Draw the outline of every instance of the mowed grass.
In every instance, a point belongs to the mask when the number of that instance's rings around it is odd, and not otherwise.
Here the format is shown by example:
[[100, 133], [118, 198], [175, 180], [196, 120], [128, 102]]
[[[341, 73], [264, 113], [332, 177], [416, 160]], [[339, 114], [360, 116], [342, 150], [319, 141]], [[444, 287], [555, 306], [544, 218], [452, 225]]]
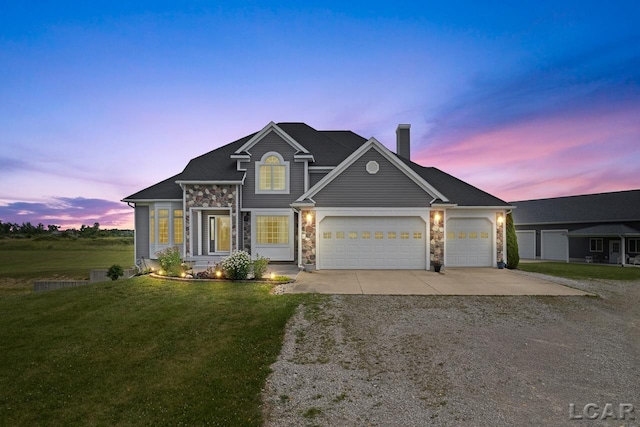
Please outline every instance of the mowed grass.
[[286, 323], [300, 303], [311, 302], [319, 296], [291, 295], [269, 295], [270, 285], [246, 283], [178, 282], [142, 276], [130, 279], [0, 299], [0, 425], [38, 425], [57, 426], [80, 425], [183, 425], [256, 426], [261, 424], [260, 393], [270, 369], [280, 350]]
[[525, 271], [532, 272], [573, 279], [591, 279], [614, 280], [640, 280], [640, 268], [605, 265], [591, 264], [573, 264], [557, 262], [534, 262], [530, 263], [520, 263], [518, 269]]
[[114, 264], [118, 264], [125, 268], [131, 268], [134, 262], [133, 239], [127, 238], [68, 239], [47, 237], [38, 239], [0, 239], [0, 297], [29, 292], [33, 289], [33, 281], [39, 279], [88, 279], [91, 269], [105, 269]]

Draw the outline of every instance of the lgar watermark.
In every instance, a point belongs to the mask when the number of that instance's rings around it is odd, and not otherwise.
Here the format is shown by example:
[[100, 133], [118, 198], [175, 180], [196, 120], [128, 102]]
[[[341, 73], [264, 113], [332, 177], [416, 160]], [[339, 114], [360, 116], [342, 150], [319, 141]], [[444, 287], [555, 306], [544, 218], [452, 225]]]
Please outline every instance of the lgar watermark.
[[611, 403], [606, 403], [603, 407], [596, 403], [587, 403], [581, 408], [573, 403], [569, 403], [569, 418], [572, 420], [620, 420], [633, 421], [635, 420], [634, 405], [629, 403], [619, 403], [617, 406]]

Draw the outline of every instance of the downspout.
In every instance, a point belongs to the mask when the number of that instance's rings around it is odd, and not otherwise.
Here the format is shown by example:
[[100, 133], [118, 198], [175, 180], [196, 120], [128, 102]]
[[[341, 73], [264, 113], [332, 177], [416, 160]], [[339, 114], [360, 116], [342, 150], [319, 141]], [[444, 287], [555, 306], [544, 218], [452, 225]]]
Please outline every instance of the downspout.
[[241, 209], [240, 202], [240, 196], [241, 186], [236, 183], [236, 195], [235, 199], [236, 209], [235, 221], [236, 225], [236, 250], [240, 250], [240, 234], [242, 231], [244, 241], [244, 223], [242, 220], [242, 214], [240, 210]]
[[134, 268], [138, 269], [137, 262], [137, 229], [135, 221], [135, 204], [131, 205], [133, 204], [131, 202], [127, 202], [128, 206], [134, 209]]

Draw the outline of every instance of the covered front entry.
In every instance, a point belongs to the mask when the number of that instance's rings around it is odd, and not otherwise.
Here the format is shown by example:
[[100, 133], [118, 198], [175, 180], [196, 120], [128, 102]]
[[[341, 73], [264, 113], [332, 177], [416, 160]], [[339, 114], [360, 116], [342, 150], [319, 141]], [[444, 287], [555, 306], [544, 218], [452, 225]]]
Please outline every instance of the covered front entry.
[[493, 265], [492, 258], [492, 223], [486, 218], [452, 218], [447, 221], [446, 238], [446, 252], [445, 265], [452, 267], [480, 267]]
[[426, 253], [427, 237], [425, 221], [419, 217], [346, 217], [328, 216], [321, 220], [317, 235], [319, 268], [324, 269], [426, 269]]

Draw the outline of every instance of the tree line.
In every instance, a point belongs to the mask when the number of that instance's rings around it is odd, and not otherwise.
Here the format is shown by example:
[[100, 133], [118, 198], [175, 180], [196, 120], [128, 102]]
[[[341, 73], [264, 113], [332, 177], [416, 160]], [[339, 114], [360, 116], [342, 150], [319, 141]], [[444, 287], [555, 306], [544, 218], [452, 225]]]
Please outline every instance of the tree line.
[[16, 223], [4, 222], [0, 220], [0, 237], [14, 237], [18, 238], [43, 236], [47, 235], [65, 237], [82, 237], [86, 238], [109, 237], [122, 237], [133, 236], [133, 230], [108, 229], [100, 229], [100, 225], [97, 221], [93, 226], [81, 225], [80, 229], [73, 228], [64, 230], [60, 230], [60, 226], [54, 225], [45, 225], [41, 223], [34, 225], [29, 222], [20, 224]]

